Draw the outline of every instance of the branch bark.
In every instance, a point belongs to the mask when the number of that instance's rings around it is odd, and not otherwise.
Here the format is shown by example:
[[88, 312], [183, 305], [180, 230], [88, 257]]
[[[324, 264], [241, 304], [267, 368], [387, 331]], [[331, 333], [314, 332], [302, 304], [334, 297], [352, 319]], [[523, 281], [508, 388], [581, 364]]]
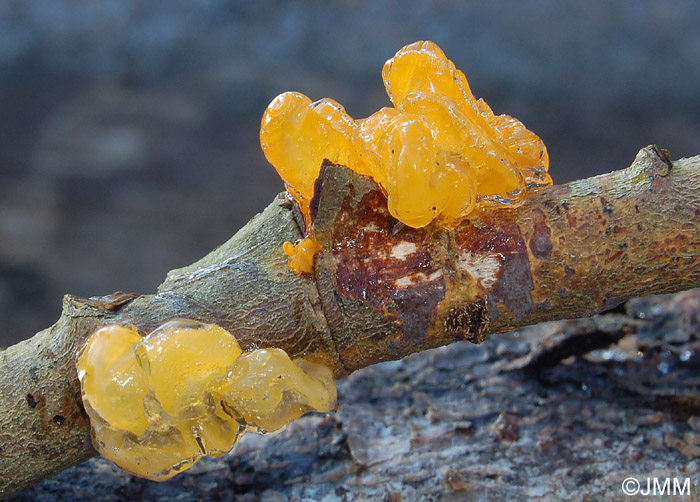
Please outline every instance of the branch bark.
[[93, 329], [103, 324], [128, 321], [146, 332], [173, 318], [182, 317], [216, 323], [236, 334], [243, 347], [279, 346], [292, 355], [313, 355], [329, 362], [339, 378], [371, 364], [465, 339], [479, 344], [488, 335], [547, 320], [587, 316], [635, 296], [684, 290], [700, 285], [700, 224], [700, 156], [671, 163], [664, 151], [649, 146], [641, 151], [630, 168], [560, 186], [538, 188], [519, 206], [478, 211], [452, 232], [434, 227], [412, 230], [389, 217], [382, 193], [374, 183], [340, 166], [324, 165], [313, 203], [313, 232], [325, 251], [317, 257], [314, 277], [299, 277], [288, 271], [281, 243], [303, 236], [303, 222], [294, 204], [282, 194], [227, 242], [191, 266], [171, 271], [154, 295], [117, 294], [88, 300], [66, 295], [61, 316], [55, 325], [0, 354], [0, 498], [94, 456], [74, 363], [75, 355]]

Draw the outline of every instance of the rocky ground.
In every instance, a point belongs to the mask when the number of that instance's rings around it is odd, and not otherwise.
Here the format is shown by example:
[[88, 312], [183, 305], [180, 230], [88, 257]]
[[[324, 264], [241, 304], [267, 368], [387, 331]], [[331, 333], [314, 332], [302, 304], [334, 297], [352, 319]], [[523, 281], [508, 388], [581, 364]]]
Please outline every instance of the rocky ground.
[[643, 500], [696, 501], [700, 493], [700, 289], [675, 295], [634, 300], [597, 318], [550, 323], [491, 337], [479, 347], [465, 342], [359, 371], [339, 383], [339, 411], [326, 416], [308, 415], [275, 436], [247, 435], [228, 457], [203, 460], [190, 470], [164, 483], [149, 482], [124, 473], [103, 459], [93, 459], [6, 500], [10, 502], [170, 500], [233, 501], [524, 501], [569, 501], [634, 500], [622, 492], [622, 481], [633, 476], [646, 487], [646, 479], [677, 479], [682, 487], [687, 478], [691, 493], [649, 496]]

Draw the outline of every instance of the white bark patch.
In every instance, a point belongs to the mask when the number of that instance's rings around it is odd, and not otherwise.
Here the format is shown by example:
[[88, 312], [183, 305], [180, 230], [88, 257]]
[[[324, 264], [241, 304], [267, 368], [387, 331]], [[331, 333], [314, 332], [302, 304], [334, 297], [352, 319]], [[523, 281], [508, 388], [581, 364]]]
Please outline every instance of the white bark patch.
[[438, 270], [428, 275], [422, 272], [419, 272], [405, 276], [400, 278], [395, 281], [395, 286], [400, 289], [409, 287], [414, 286], [420, 283], [425, 282], [437, 280], [443, 277], [443, 270]]
[[393, 258], [400, 260], [405, 260], [407, 256], [417, 251], [417, 247], [413, 242], [403, 241], [393, 247], [390, 256]]
[[469, 252], [464, 252], [459, 255], [456, 261], [456, 266], [457, 270], [467, 273], [473, 277], [483, 288], [488, 289], [492, 287], [496, 280], [501, 267], [501, 260], [502, 256], [499, 254], [476, 254]]

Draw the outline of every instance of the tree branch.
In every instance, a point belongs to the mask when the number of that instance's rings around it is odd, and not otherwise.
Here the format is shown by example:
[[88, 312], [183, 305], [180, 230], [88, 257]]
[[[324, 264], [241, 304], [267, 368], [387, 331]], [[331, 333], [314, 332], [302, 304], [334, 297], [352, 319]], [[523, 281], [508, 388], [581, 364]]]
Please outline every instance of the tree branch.
[[412, 229], [389, 217], [382, 193], [374, 183], [339, 166], [324, 165], [313, 203], [313, 232], [325, 251], [316, 257], [315, 277], [299, 277], [288, 271], [281, 243], [303, 236], [302, 222], [295, 205], [282, 195], [227, 242], [190, 267], [171, 271], [155, 295], [118, 294], [86, 300], [66, 295], [61, 317], [55, 325], [0, 354], [0, 498], [95, 455], [89, 439], [89, 423], [82, 407], [74, 356], [94, 328], [112, 322], [132, 323], [146, 332], [177, 316], [215, 323], [233, 332], [245, 348], [276, 345], [293, 356], [313, 354], [330, 362], [339, 378], [365, 366], [464, 339], [479, 343], [488, 335], [547, 320], [587, 316], [635, 296], [683, 290], [700, 285], [700, 269], [695, 263], [700, 253], [700, 156], [671, 163], [665, 153], [652, 146], [641, 150], [631, 168], [565, 185], [538, 188], [519, 206], [478, 211], [452, 232], [438, 228]]

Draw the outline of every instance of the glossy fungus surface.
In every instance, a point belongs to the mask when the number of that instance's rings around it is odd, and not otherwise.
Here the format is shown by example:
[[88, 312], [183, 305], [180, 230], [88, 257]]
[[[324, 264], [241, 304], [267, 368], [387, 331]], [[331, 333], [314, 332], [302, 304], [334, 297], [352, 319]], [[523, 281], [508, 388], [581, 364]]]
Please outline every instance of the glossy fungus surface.
[[272, 432], [281, 430], [307, 411], [327, 412], [335, 407], [336, 392], [333, 372], [327, 366], [301, 358], [292, 360], [282, 349], [259, 349], [243, 352], [234, 336], [218, 326], [187, 320], [176, 320], [167, 323], [143, 338], [133, 326], [111, 325], [105, 326], [93, 333], [76, 360], [84, 406], [91, 420], [93, 443], [100, 454], [131, 473], [154, 480], [163, 481], [190, 467], [204, 455], [217, 456], [227, 454], [245, 431]]
[[[315, 102], [298, 92], [283, 93], [273, 100], [263, 115], [260, 134], [261, 145], [268, 160], [278, 171], [289, 191], [297, 200], [308, 223], [310, 202], [323, 159], [346, 166], [363, 175], [371, 176], [385, 192], [390, 213], [406, 225], [417, 228], [434, 222], [451, 229], [477, 207], [513, 203], [523, 197], [529, 187], [552, 183], [548, 170], [548, 155], [543, 141], [516, 119], [507, 115], [495, 115], [484, 101], [473, 96], [466, 78], [432, 41], [419, 41], [404, 47], [383, 66], [382, 78], [393, 107], [384, 107], [366, 119], [354, 120], [339, 103], [327, 98]], [[300, 268], [290, 260], [290, 269]]]

